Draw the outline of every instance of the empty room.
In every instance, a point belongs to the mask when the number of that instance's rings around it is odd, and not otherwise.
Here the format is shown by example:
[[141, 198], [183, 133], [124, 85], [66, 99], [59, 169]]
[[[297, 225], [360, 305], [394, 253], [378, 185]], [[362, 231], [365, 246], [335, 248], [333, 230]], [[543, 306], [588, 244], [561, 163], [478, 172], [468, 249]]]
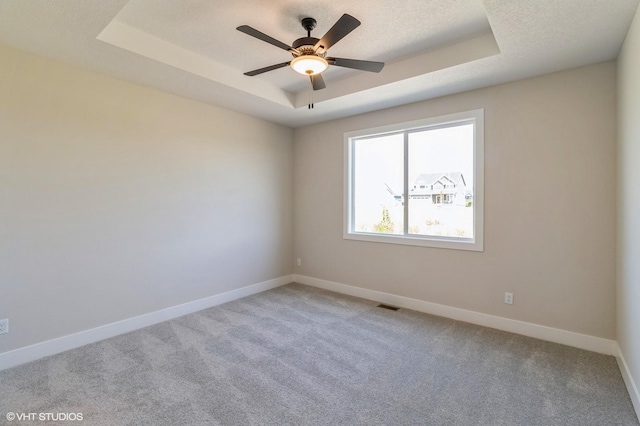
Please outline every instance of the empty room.
[[392, 1], [0, 0], [0, 424], [131, 425], [640, 425], [640, 0], [424, 0]]

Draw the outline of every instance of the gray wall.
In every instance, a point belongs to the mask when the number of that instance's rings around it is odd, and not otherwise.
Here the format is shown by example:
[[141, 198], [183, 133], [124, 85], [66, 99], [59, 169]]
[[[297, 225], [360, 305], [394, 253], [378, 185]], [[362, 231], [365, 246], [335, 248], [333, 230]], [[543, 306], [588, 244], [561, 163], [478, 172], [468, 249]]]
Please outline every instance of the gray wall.
[[[618, 71], [618, 234], [617, 256], [618, 260], [617, 289], [617, 340], [635, 385], [640, 387], [640, 8], [628, 33], [619, 58]], [[640, 404], [635, 409], [640, 413]], [[636, 402], [639, 395], [635, 394]]]
[[5, 351], [184, 303], [292, 273], [292, 129], [111, 78], [0, 46], [0, 318], [10, 318], [10, 334], [0, 336], [0, 354]]
[[[302, 267], [295, 267], [295, 273], [345, 284], [610, 339], [615, 339], [615, 251], [616, 64], [609, 62], [306, 127], [295, 130], [294, 161], [295, 194], [294, 255], [303, 259]], [[469, 110], [485, 108], [485, 252], [473, 252], [343, 240], [343, 133], [351, 131]], [[503, 303], [504, 291], [514, 292], [515, 302], [512, 306]]]

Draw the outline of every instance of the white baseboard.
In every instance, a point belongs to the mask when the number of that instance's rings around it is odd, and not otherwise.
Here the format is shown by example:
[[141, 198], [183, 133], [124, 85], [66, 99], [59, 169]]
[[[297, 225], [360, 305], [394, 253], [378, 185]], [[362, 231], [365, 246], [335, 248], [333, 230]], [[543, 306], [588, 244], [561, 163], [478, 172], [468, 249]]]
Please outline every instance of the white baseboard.
[[618, 355], [617, 343], [615, 341], [568, 331], [487, 314], [467, 310], [396, 295], [343, 284], [301, 275], [295, 275], [295, 282], [336, 292], [426, 313], [497, 329], [591, 351], [614, 356]]
[[226, 292], [146, 314], [58, 338], [6, 352], [0, 354], [0, 371], [9, 368], [32, 361], [122, 334], [182, 316], [208, 308], [294, 282], [294, 275], [288, 275]]
[[631, 400], [638, 418], [640, 421], [640, 393], [636, 384], [630, 372], [627, 364], [621, 349], [617, 346], [618, 354], [616, 359]]

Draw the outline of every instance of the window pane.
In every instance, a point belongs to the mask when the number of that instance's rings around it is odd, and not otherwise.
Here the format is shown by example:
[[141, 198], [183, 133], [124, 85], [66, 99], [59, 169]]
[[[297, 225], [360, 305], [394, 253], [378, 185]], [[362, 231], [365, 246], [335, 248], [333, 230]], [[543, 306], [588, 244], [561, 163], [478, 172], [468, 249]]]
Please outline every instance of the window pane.
[[484, 110], [474, 110], [345, 133], [345, 182], [348, 186], [345, 208], [343, 238], [352, 240], [465, 250], [483, 251], [483, 214]]
[[409, 192], [409, 234], [419, 235], [466, 238], [474, 238], [473, 219], [473, 190], [474, 186], [473, 151], [474, 125], [470, 123], [451, 127], [439, 128], [409, 133], [408, 145], [409, 167], [408, 174]]
[[354, 232], [360, 232], [386, 234], [404, 234], [404, 214], [402, 205], [404, 153], [404, 138], [402, 134], [396, 134], [355, 140], [353, 145], [354, 167], [353, 203], [354, 223]]

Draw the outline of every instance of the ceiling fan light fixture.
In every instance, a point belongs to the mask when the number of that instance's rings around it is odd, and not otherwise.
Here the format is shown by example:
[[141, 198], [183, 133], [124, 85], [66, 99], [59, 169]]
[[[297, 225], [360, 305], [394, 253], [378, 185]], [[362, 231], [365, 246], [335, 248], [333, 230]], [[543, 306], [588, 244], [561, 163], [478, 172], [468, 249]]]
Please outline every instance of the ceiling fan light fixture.
[[297, 57], [291, 61], [290, 66], [297, 72], [304, 75], [315, 75], [320, 73], [324, 71], [328, 68], [328, 62], [323, 58], [319, 56], [313, 55], [302, 55]]

